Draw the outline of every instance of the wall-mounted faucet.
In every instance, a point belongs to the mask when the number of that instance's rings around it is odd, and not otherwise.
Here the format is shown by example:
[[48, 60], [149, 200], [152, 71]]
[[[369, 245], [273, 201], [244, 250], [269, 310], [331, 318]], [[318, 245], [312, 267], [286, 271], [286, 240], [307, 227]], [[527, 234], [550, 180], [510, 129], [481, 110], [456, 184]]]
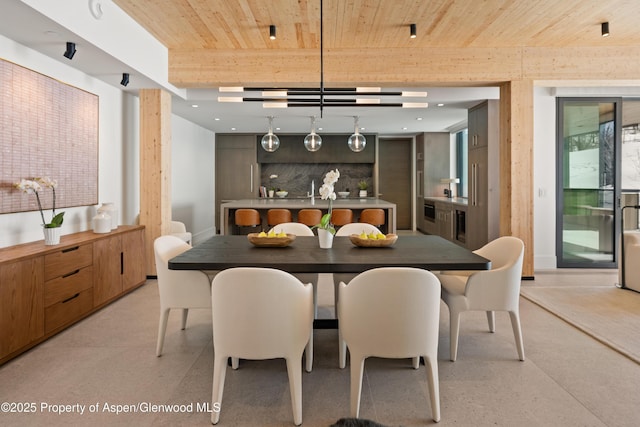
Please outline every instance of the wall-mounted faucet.
[[309, 198], [310, 196], [311, 204], [314, 204], [315, 198], [314, 199], [315, 187], [315, 182], [316, 181], [312, 180], [311, 185], [311, 192], [307, 194]]

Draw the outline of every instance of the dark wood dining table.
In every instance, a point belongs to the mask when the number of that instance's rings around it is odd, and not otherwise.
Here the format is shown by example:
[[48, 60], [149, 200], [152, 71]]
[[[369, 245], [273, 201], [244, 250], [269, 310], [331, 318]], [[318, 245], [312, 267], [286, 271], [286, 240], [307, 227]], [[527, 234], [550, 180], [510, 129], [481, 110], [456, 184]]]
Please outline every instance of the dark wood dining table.
[[[185, 252], [169, 260], [168, 267], [174, 270], [193, 270], [216, 271], [237, 267], [251, 267], [274, 268], [293, 273], [358, 273], [378, 267], [411, 267], [432, 270], [490, 270], [491, 262], [467, 249], [438, 236], [424, 235], [399, 236], [394, 245], [387, 247], [359, 247], [354, 245], [348, 237], [335, 237], [331, 249], [320, 249], [317, 237], [298, 237], [287, 247], [257, 247], [248, 241], [247, 236], [229, 235], [215, 236]], [[315, 329], [337, 328], [337, 319], [315, 319], [314, 324]]]
[[359, 247], [354, 245], [348, 237], [335, 237], [331, 249], [320, 249], [317, 237], [298, 237], [287, 247], [257, 247], [248, 241], [247, 236], [229, 235], [215, 236], [170, 260], [168, 264], [169, 269], [178, 270], [221, 270], [237, 267], [257, 267], [281, 269], [290, 273], [359, 273], [376, 267], [412, 267], [433, 270], [490, 270], [491, 262], [463, 247], [437, 236], [429, 235], [399, 236], [394, 245], [386, 247]]

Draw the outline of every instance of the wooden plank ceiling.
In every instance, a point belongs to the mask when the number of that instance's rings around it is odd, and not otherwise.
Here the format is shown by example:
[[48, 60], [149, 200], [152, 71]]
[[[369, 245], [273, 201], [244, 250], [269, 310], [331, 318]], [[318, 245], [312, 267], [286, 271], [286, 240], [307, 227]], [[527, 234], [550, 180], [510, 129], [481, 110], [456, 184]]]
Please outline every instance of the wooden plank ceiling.
[[[412, 54], [428, 56], [431, 49], [445, 49], [449, 53], [461, 48], [475, 55], [483, 55], [487, 48], [500, 48], [508, 54], [516, 49], [533, 48], [588, 48], [630, 47], [637, 48], [640, 44], [640, 33], [637, 29], [640, 13], [637, 0], [428, 0], [324, 0], [322, 11], [323, 34], [322, 41], [327, 71], [352, 68], [359, 71], [353, 75], [341, 73], [341, 78], [366, 82], [376, 80], [365, 74], [376, 72], [359, 66], [366, 54], [368, 64], [378, 61], [387, 65], [411, 66]], [[170, 49], [170, 80], [178, 87], [200, 87], [216, 83], [231, 83], [229, 76], [203, 76], [212, 60], [224, 62], [226, 69], [237, 72], [238, 78], [258, 82], [281, 81], [308, 82], [310, 68], [316, 82], [319, 69], [320, 31], [320, 0], [113, 0], [121, 8]], [[600, 25], [606, 21], [610, 23], [611, 37], [601, 38]], [[266, 75], [270, 65], [284, 62], [286, 69]], [[269, 40], [269, 25], [277, 25], [277, 40]], [[412, 22], [417, 25], [417, 38], [409, 38], [409, 26]], [[399, 83], [408, 84], [402, 76], [389, 76]], [[184, 68], [188, 68], [190, 75], [185, 78]]]

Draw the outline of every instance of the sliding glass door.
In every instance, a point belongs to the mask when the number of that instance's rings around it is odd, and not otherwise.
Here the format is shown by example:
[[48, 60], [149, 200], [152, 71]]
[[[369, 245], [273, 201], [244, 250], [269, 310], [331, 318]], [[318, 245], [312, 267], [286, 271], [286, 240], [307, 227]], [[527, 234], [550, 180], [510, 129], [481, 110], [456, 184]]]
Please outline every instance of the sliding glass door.
[[620, 98], [558, 98], [558, 140], [557, 207], [556, 213], [557, 229], [557, 267], [607, 268], [616, 266], [619, 219], [618, 205], [620, 194], [620, 116], [621, 102]]

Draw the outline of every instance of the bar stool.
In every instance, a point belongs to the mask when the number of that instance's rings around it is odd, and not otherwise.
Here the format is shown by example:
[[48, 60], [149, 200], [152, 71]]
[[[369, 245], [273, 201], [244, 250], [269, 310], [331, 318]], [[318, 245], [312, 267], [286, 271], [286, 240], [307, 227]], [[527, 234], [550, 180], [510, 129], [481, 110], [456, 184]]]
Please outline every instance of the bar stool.
[[297, 221], [310, 227], [311, 227], [320, 223], [322, 215], [321, 209], [301, 209], [298, 213], [297, 217]]
[[242, 234], [242, 227], [261, 227], [261, 220], [260, 215], [258, 211], [254, 209], [237, 209], [235, 212], [235, 223], [238, 233], [236, 234]]
[[350, 209], [332, 209], [331, 223], [335, 226], [341, 226], [353, 222], [353, 211]]
[[377, 208], [375, 209], [364, 209], [361, 213], [359, 222], [366, 223], [379, 227], [385, 224], [385, 215], [383, 210]]
[[286, 209], [269, 209], [267, 212], [267, 221], [269, 228], [279, 224], [287, 222], [292, 222], [292, 215], [290, 210]]

